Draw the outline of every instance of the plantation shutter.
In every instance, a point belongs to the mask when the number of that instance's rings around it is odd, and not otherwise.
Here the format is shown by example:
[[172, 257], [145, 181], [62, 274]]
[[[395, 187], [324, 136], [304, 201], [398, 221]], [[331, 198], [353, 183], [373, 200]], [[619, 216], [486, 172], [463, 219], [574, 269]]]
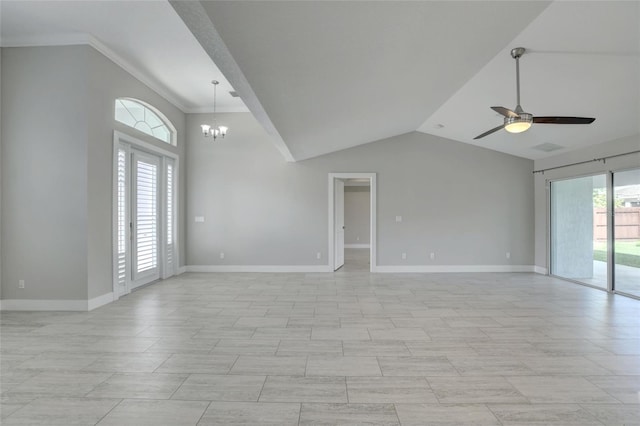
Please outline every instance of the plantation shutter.
[[158, 174], [158, 166], [142, 159], [136, 159], [136, 230], [136, 270], [137, 274], [157, 268], [158, 264], [158, 202], [157, 198]]
[[128, 222], [127, 215], [128, 204], [127, 199], [127, 151], [123, 148], [118, 148], [117, 155], [117, 211], [117, 254], [116, 277], [118, 286], [123, 290], [126, 285], [127, 275], [127, 250], [128, 246], [127, 235]]
[[166, 261], [167, 271], [169, 271], [169, 275], [173, 275], [174, 267], [174, 243], [173, 239], [174, 207], [174, 199], [173, 195], [174, 191], [174, 171], [173, 162], [168, 161], [166, 171]]

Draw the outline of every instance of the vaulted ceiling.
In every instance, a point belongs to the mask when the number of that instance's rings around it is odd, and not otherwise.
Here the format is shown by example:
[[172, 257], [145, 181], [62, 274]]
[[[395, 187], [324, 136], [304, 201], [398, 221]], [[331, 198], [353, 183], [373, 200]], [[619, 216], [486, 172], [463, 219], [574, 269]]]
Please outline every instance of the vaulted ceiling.
[[[540, 15], [445, 102], [417, 130], [524, 157], [535, 159], [639, 133], [640, 120], [640, 2], [553, 2]], [[528, 49], [520, 61], [521, 87], [521, 103], [524, 110], [539, 116], [561, 115], [595, 117], [596, 121], [590, 125], [535, 125], [527, 132], [515, 135], [502, 131], [474, 142], [473, 137], [502, 123], [502, 118], [488, 107], [496, 105], [514, 109], [516, 104], [515, 62], [510, 54], [510, 48], [523, 45]], [[546, 152], [535, 147], [547, 148], [550, 144], [559, 147], [558, 151]]]
[[[187, 112], [211, 110], [211, 78], [223, 81], [222, 108], [231, 112], [248, 108], [267, 130], [286, 160], [301, 160], [416, 130], [528, 158], [535, 159], [639, 133], [640, 99], [640, 2], [446, 1], [287, 1], [160, 1], [24, 2], [4, 1], [0, 3], [2, 46], [37, 44], [37, 40], [72, 40], [79, 34], [89, 35], [131, 68], [147, 83]], [[502, 118], [488, 108], [495, 105], [515, 108], [515, 64], [508, 51], [517, 45], [528, 48], [521, 61], [522, 107], [536, 115], [596, 116], [596, 122], [587, 126], [534, 125], [528, 132], [516, 135], [500, 132], [474, 142], [473, 137], [501, 123]], [[560, 147], [558, 151], [548, 152], [533, 148], [540, 145]], [[240, 94], [241, 100], [227, 95], [233, 88]]]

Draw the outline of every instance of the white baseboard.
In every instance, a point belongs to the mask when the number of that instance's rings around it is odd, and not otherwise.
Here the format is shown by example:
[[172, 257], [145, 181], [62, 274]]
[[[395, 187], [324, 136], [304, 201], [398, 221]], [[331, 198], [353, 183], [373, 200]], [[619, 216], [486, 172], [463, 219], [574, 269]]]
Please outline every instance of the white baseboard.
[[87, 311], [87, 300], [46, 300], [24, 299], [5, 299], [1, 301], [1, 310], [6, 311]]
[[262, 272], [283, 273], [292, 272], [303, 273], [326, 272], [332, 272], [328, 265], [189, 265], [185, 267], [187, 272]]
[[83, 312], [90, 311], [99, 307], [105, 305], [114, 301], [114, 297], [112, 292], [99, 296], [89, 300], [64, 300], [56, 299], [52, 300], [30, 299], [6, 299], [0, 301], [0, 310], [5, 311], [79, 311]]
[[345, 244], [344, 247], [347, 248], [370, 248], [370, 244]]
[[186, 266], [180, 266], [182, 267], [178, 267], [176, 274], [176, 275], [180, 275], [188, 271]]
[[544, 275], [548, 275], [548, 269], [543, 267], [538, 266], [534, 266], [534, 272], [540, 274]]
[[382, 266], [379, 265], [375, 267], [374, 272], [385, 273], [475, 273], [498, 272], [534, 272], [534, 267], [531, 265], [404, 265]]
[[[395, 265], [391, 266], [375, 266], [372, 272], [383, 273], [472, 273], [476, 272], [480, 273], [485, 272], [537, 272], [533, 265]], [[328, 265], [190, 265], [185, 267], [187, 272], [263, 272], [286, 273], [290, 272], [297, 273], [312, 273], [316, 272], [321, 273], [332, 272]]]
[[88, 300], [87, 305], [87, 310], [90, 311], [112, 302], [115, 300], [113, 292], [111, 292]]
[[[382, 266], [378, 265], [374, 267], [372, 272], [383, 273], [472, 273], [476, 272], [480, 273], [485, 272], [537, 272], [534, 266], [530, 265], [404, 265]], [[301, 273], [321, 273], [332, 272], [328, 265], [190, 265], [185, 267], [187, 272], [244, 272]]]

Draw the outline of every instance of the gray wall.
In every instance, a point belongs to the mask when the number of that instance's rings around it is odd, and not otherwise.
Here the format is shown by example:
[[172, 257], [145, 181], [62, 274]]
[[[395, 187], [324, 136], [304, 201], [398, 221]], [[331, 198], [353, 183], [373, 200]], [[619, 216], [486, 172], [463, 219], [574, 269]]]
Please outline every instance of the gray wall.
[[[87, 163], [88, 107], [86, 48], [75, 46], [54, 48], [2, 48], [2, 55], [2, 217], [2, 298], [7, 299], [87, 299]], [[25, 289], [18, 289], [18, 279], [25, 279]]]
[[[114, 128], [183, 156], [185, 148], [184, 114], [90, 46], [3, 48], [2, 53], [2, 163], [2, 294], [3, 299], [89, 299], [112, 292], [112, 200], [113, 132]], [[138, 98], [153, 105], [165, 114], [177, 128], [179, 148], [174, 148], [116, 122], [114, 118], [114, 100], [124, 96]], [[184, 168], [181, 163], [181, 191], [179, 208], [183, 214], [185, 185]], [[184, 221], [179, 226], [182, 238], [178, 243], [184, 265]], [[26, 279], [26, 289], [18, 289], [18, 279]]]
[[[328, 230], [328, 172], [376, 172], [378, 185], [377, 198], [377, 265], [533, 265], [533, 161], [519, 158], [429, 135], [415, 132], [296, 163], [285, 163], [264, 132], [249, 113], [221, 114], [221, 118], [230, 128], [227, 138], [216, 142], [206, 141], [197, 133], [198, 126], [207, 116], [187, 114], [187, 265], [326, 265]], [[194, 216], [205, 216], [205, 223], [194, 223]], [[395, 215], [403, 216], [403, 223], [395, 223]], [[429, 252], [437, 253], [434, 262], [429, 259]], [[219, 252], [225, 252], [225, 259], [219, 259]], [[322, 259], [316, 260], [316, 252], [322, 253]], [[406, 260], [400, 259], [403, 252], [408, 254]], [[511, 259], [506, 259], [506, 252], [511, 252]]]
[[345, 231], [345, 244], [369, 244], [370, 236], [370, 188], [367, 186], [345, 186], [344, 201]]
[[[2, 95], [1, 85], [2, 77], [2, 60], [1, 62], [2, 54], [2, 48], [0, 48], [0, 168], [2, 164], [2, 136], [1, 132], [2, 126], [2, 101], [1, 103]], [[0, 169], [0, 237], [1, 239], [2, 208], [2, 174]], [[2, 245], [0, 240], [0, 300], [2, 297]]]
[[[640, 167], [640, 154], [636, 154], [609, 159], [605, 162], [593, 162], [547, 171], [543, 174], [539, 173], [534, 174], [535, 190], [535, 265], [542, 268], [548, 269], [547, 261], [548, 217], [548, 200], [549, 182], [553, 180], [596, 174], [605, 172]], [[535, 161], [534, 169], [538, 170], [565, 165], [577, 162], [588, 161], [598, 158], [640, 150], [640, 135], [636, 134], [631, 136], [578, 150], [568, 153], [558, 155]]]

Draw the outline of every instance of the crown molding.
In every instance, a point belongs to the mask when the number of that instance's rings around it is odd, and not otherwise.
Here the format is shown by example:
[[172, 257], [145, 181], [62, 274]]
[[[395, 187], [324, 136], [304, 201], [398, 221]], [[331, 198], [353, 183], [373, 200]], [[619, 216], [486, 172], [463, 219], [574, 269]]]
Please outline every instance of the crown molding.
[[[229, 107], [223, 108], [217, 107], [215, 113], [235, 113], [250, 112], [246, 106], [238, 106], [236, 107]], [[190, 108], [182, 112], [192, 114], [212, 113], [214, 112], [212, 107], [203, 107], [199, 108]]]
[[60, 34], [55, 34], [44, 37], [40, 35], [20, 36], [5, 36], [1, 39], [0, 44], [1, 47], [34, 47], [57, 46], [64, 46], [84, 44], [89, 44], [91, 39], [89, 35], [85, 33], [62, 33]]
[[59, 34], [49, 35], [45, 37], [41, 36], [35, 36], [3, 37], [0, 43], [0, 47], [45, 47], [60, 46], [83, 45], [89, 45], [102, 54], [128, 73], [169, 102], [184, 113], [188, 113], [189, 109], [163, 86], [141, 71], [112, 50], [93, 36], [85, 33], [70, 33], [66, 34]]

